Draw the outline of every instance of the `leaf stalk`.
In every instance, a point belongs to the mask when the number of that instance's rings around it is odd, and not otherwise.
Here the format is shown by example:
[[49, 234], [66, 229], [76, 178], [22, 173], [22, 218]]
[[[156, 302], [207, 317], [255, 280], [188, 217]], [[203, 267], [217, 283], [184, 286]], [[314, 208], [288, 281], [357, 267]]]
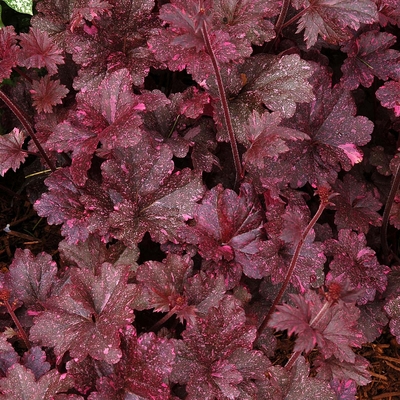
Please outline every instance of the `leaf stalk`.
[[284, 281], [272, 305], [264, 319], [258, 329], [258, 337], [263, 332], [267, 325], [272, 314], [275, 310], [276, 307], [281, 300], [284, 294], [292, 276], [294, 271], [300, 254], [304, 243], [309, 233], [316, 223], [320, 217], [322, 213], [329, 203], [329, 197], [323, 188], [319, 192], [321, 200], [319, 207], [316, 213], [302, 233], [299, 242], [297, 243], [295, 251], [292, 258]]
[[219, 66], [218, 61], [212, 48], [205, 21], [202, 21], [201, 31], [203, 38], [207, 51], [211, 59], [215, 75], [217, 81], [218, 91], [222, 106], [225, 124], [228, 132], [233, 156], [236, 173], [236, 185], [243, 179], [244, 175], [236, 140], [231, 120], [226, 94], [221, 75]]
[[28, 134], [32, 139], [42, 157], [52, 172], [56, 171], [56, 168], [50, 159], [38, 140], [30, 122], [25, 114], [6, 94], [0, 89], [0, 97], [21, 123]]

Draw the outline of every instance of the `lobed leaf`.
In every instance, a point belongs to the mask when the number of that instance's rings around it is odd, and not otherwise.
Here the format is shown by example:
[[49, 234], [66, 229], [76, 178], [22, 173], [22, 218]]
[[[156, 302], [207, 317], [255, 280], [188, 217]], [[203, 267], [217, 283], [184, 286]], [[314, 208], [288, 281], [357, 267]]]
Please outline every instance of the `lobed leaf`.
[[19, 55], [19, 64], [28, 68], [39, 68], [46, 67], [49, 75], [53, 75], [57, 73], [58, 69], [57, 65], [64, 64], [64, 57], [62, 56], [62, 52], [50, 38], [47, 32], [42, 31], [34, 27], [30, 29], [29, 34], [21, 33], [20, 36], [20, 43], [22, 50]]
[[28, 154], [22, 149], [24, 143], [25, 137], [24, 133], [17, 128], [14, 128], [13, 131], [8, 134], [2, 135], [0, 137], [0, 175], [3, 176], [11, 168], [15, 171], [19, 168], [20, 164], [24, 161]]
[[371, 24], [377, 21], [378, 17], [376, 5], [372, 0], [360, 0], [356, 2], [349, 0], [315, 0], [311, 1], [307, 0], [295, 0], [293, 6], [297, 9], [303, 8], [303, 12], [298, 24], [297, 34], [304, 30], [304, 36], [307, 43], [307, 48], [309, 48], [317, 42], [318, 35], [329, 44], [338, 44], [348, 39], [351, 35], [350, 29], [356, 30], [360, 28], [361, 24]]
[[400, 51], [388, 48], [396, 44], [396, 37], [389, 33], [373, 31], [369, 31], [361, 34], [359, 37], [350, 39], [348, 43], [342, 47], [342, 51], [346, 52], [348, 55], [342, 66], [344, 86], [348, 89], [352, 90], [357, 88], [361, 84], [366, 87], [370, 87], [375, 77], [386, 82], [390, 77], [396, 80], [400, 80]]
[[20, 49], [17, 45], [17, 35], [13, 26], [6, 26], [1, 28], [0, 29], [0, 82], [10, 77], [12, 70], [12, 68], [16, 66], [18, 62], [18, 56]]
[[30, 332], [30, 339], [54, 348], [55, 353], [59, 359], [68, 351], [72, 357], [79, 361], [84, 360], [87, 355], [99, 360], [103, 360], [112, 364], [117, 363], [121, 357], [119, 330], [134, 319], [133, 311], [130, 307], [138, 294], [136, 286], [127, 284], [128, 268], [115, 268], [111, 264], [103, 263], [99, 276], [88, 270], [72, 268], [71, 273], [71, 282], [65, 286], [59, 296], [53, 298], [48, 303], [48, 307], [40, 316], [36, 317]]
[[57, 393], [64, 392], [73, 386], [73, 380], [65, 374], [60, 374], [54, 369], [48, 372], [37, 381], [32, 371], [17, 363], [8, 370], [7, 377], [0, 379], [0, 387], [2, 392], [0, 399], [9, 400], [18, 400], [26, 398], [33, 400], [52, 400]]
[[6, 277], [7, 286], [11, 291], [14, 297], [24, 302], [26, 307], [31, 307], [38, 303], [44, 304], [51, 295], [52, 288], [57, 282], [57, 266], [49, 254], [43, 252], [35, 256], [27, 249], [17, 249], [15, 253], [13, 261], [9, 267], [9, 271]]

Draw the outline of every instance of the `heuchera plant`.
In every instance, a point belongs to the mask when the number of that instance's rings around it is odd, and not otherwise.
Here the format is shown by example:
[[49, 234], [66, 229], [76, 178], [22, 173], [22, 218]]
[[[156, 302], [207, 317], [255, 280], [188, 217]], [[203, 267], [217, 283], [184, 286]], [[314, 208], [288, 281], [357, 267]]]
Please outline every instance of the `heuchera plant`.
[[[396, 154], [400, 129], [400, 52], [394, 48], [400, 25], [399, 3], [392, 0], [170, 0], [38, 0], [29, 32], [17, 34], [11, 25], [0, 29], [0, 94], [7, 132], [0, 137], [0, 174], [15, 170], [33, 153], [49, 170], [45, 190], [34, 202], [34, 208], [48, 223], [61, 225], [58, 263], [48, 254], [19, 249], [0, 281], [1, 311], [10, 328], [0, 333], [0, 399], [79, 400], [166, 399], [355, 399], [357, 386], [371, 382], [368, 362], [355, 349], [379, 337], [387, 323], [400, 344], [400, 296], [398, 254], [394, 230], [400, 226], [399, 162]], [[293, 353], [285, 365], [272, 365], [276, 345], [275, 330], [295, 334]]]

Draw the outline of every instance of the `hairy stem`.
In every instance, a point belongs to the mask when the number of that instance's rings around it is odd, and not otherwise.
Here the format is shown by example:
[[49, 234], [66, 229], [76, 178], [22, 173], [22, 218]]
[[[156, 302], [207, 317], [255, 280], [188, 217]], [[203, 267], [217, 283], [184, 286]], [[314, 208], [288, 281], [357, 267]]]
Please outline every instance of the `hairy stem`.
[[275, 25], [275, 30], [276, 36], [275, 40], [277, 40], [280, 34], [283, 27], [284, 22], [286, 18], [290, 3], [290, 0], [283, 0], [282, 9], [281, 7], [281, 12]]
[[25, 331], [19, 321], [11, 305], [7, 299], [3, 300], [5, 306], [6, 306], [8, 312], [16, 326], [18, 330], [18, 332], [20, 336], [24, 342], [27, 349], [30, 349], [30, 345], [29, 340]]
[[33, 128], [27, 117], [21, 109], [0, 89], [0, 99], [2, 99], [9, 108], [18, 119], [34, 142], [39, 152], [45, 161], [48, 166], [53, 172], [56, 171], [56, 168], [47, 155], [45, 151], [39, 142], [36, 136]]
[[207, 30], [205, 21], [204, 20], [201, 27], [201, 31], [203, 38], [207, 51], [211, 59], [213, 67], [217, 82], [219, 96], [221, 101], [223, 112], [225, 124], [228, 131], [232, 152], [235, 166], [236, 174], [236, 183], [239, 183], [242, 179], [244, 175], [241, 162], [236, 140], [231, 120], [226, 94], [221, 76], [220, 71], [219, 65], [214, 52], [212, 48], [209, 36]]
[[294, 271], [302, 248], [306, 238], [326, 207], [329, 203], [328, 196], [327, 194], [323, 196], [320, 193], [321, 201], [319, 207], [316, 213], [307, 226], [303, 232], [297, 245], [289, 266], [285, 279], [271, 307], [260, 326], [258, 329], [258, 337], [263, 332], [267, 325], [272, 314], [275, 310], [276, 307], [281, 300], [284, 294], [292, 276]]
[[158, 321], [151, 327], [149, 331], [155, 331], [176, 313], [176, 307], [173, 307], [166, 315]]
[[400, 183], [400, 161], [396, 168], [393, 181], [390, 190], [388, 198], [385, 207], [382, 220], [381, 235], [381, 243], [384, 256], [386, 260], [390, 251], [388, 246], [387, 237], [387, 231], [390, 214], [391, 209]]
[[289, 26], [303, 15], [309, 10], [309, 7], [307, 7], [305, 8], [293, 17], [288, 21], [282, 25], [281, 29], [283, 29]]

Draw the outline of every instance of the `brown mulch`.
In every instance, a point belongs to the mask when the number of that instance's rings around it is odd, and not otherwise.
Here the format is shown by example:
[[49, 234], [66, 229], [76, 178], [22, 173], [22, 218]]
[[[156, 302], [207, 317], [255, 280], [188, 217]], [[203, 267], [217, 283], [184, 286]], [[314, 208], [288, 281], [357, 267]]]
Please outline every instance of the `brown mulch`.
[[[49, 226], [46, 221], [37, 215], [26, 195], [24, 178], [14, 174], [6, 174], [5, 178], [0, 178], [0, 269], [6, 271], [12, 260], [16, 248], [29, 249], [35, 254], [45, 251], [57, 259], [58, 245], [62, 237], [58, 226]], [[356, 352], [369, 360], [372, 383], [358, 389], [357, 395], [359, 400], [400, 400], [400, 346], [387, 328], [375, 342], [367, 344]], [[290, 355], [293, 347], [293, 341], [282, 335], [279, 339], [278, 357], [274, 362], [283, 365]], [[8, 224], [9, 232], [2, 231]]]

